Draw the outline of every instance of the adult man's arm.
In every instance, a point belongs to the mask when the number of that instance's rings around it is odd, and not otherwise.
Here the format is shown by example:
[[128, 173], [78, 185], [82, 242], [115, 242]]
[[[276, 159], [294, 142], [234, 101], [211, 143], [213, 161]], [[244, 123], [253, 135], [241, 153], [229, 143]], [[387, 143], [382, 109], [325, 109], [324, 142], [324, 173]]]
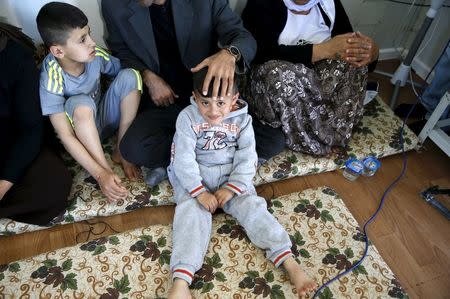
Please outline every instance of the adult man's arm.
[[240, 51], [241, 57], [240, 61], [237, 62], [237, 68], [236, 73], [241, 74], [247, 70], [256, 53], [257, 46], [254, 38], [248, 30], [244, 28], [241, 18], [232, 11], [227, 0], [214, 0], [212, 8], [214, 29], [218, 36], [221, 47], [226, 47], [230, 45], [234, 46]]
[[[198, 71], [204, 67], [208, 66], [208, 72], [203, 85], [203, 91], [207, 91], [210, 83], [214, 79], [213, 98], [219, 96], [231, 95], [233, 88], [234, 76], [235, 72], [240, 74], [245, 72], [249, 66], [256, 53], [256, 42], [252, 35], [243, 27], [242, 21], [231, 9], [226, 0], [213, 0], [211, 9], [214, 31], [217, 33], [219, 45], [224, 48], [217, 53], [207, 58], [191, 70], [194, 72]], [[239, 57], [231, 54], [226, 48], [230, 46], [235, 46], [239, 51]], [[222, 81], [222, 89], [219, 91], [220, 82]], [[239, 58], [239, 61], [235, 60]]]
[[112, 0], [109, 4], [108, 1], [102, 1], [102, 12], [103, 18], [107, 28], [108, 33], [108, 37], [106, 39], [109, 48], [114, 56], [120, 59], [123, 68], [131, 68], [142, 71], [148, 68], [129, 48], [123, 39], [118, 28], [118, 24], [116, 24], [116, 21], [113, 16], [112, 10], [114, 9]]
[[120, 8], [115, 7], [115, 1], [106, 0], [108, 1], [102, 1], [102, 13], [108, 32], [108, 36], [106, 41], [114, 56], [120, 59], [123, 68], [132, 68], [140, 71], [142, 77], [143, 83], [147, 86], [149, 95], [153, 102], [158, 106], [167, 106], [173, 103], [178, 96], [175, 94], [167, 82], [159, 76], [155, 70], [148, 66], [131, 51], [122, 36], [118, 27], [120, 25], [114, 17], [115, 13], [111, 12]]

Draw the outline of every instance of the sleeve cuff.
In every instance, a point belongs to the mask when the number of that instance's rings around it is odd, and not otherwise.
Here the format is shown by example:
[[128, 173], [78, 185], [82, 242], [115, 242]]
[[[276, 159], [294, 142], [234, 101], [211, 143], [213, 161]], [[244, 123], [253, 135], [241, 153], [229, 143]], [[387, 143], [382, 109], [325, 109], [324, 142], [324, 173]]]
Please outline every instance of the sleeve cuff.
[[245, 192], [244, 191], [235, 185], [231, 183], [230, 184], [229, 182], [225, 184], [224, 187], [225, 188], [237, 194], [237, 195], [241, 195]]
[[189, 191], [190, 196], [194, 198], [201, 194], [202, 193], [206, 191], [206, 188], [202, 185], [200, 185], [195, 188], [191, 189], [191, 191]]

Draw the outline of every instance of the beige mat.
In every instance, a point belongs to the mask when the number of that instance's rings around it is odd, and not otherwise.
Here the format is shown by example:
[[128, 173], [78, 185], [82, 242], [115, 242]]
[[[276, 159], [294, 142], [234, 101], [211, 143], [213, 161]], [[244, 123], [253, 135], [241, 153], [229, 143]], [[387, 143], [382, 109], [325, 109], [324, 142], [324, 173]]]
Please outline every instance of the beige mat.
[[[339, 153], [332, 154], [328, 157], [319, 158], [287, 150], [278, 155], [259, 168], [254, 179], [254, 184], [258, 185], [288, 178], [335, 170], [340, 167], [350, 157], [362, 158], [369, 155], [381, 157], [399, 153], [401, 149], [398, 140], [401, 125], [401, 121], [379, 97], [364, 107], [365, 111], [363, 119], [355, 129], [352, 139], [347, 149]], [[71, 203], [67, 211], [55, 219], [51, 225], [77, 222], [99, 216], [106, 216], [124, 213], [146, 206], [172, 205], [172, 190], [167, 181], [151, 189], [146, 186], [144, 182], [126, 183], [131, 195], [124, 201], [116, 203], [109, 203], [101, 193], [94, 179], [84, 170], [72, 160], [68, 160], [74, 177], [74, 183], [70, 198]], [[8, 219], [0, 219], [0, 235], [15, 234], [46, 228], [12, 221]], [[417, 145], [417, 137], [406, 126], [405, 137], [405, 150], [412, 150]], [[116, 171], [123, 177], [123, 173], [119, 166], [110, 161]], [[112, 153], [112, 142], [104, 146], [107, 153]]]
[[[0, 266], [0, 298], [18, 298], [22, 296], [29, 298], [155, 298], [166, 297], [170, 283], [169, 262], [171, 250], [171, 226], [156, 225], [127, 232], [71, 247], [61, 249], [6, 265]], [[352, 265], [363, 254], [364, 244], [357, 223], [339, 196], [331, 188], [323, 187], [289, 195], [272, 200], [270, 209], [290, 235], [294, 245], [292, 249], [301, 265], [320, 285]], [[213, 234], [203, 268], [196, 273], [192, 289], [195, 298], [295, 298], [294, 290], [283, 270], [274, 268], [266, 259], [262, 250], [256, 248], [249, 242], [243, 229], [229, 216], [221, 214], [213, 216]], [[408, 298], [399, 283], [374, 246], [370, 245], [367, 259], [361, 266], [326, 289], [320, 298]]]

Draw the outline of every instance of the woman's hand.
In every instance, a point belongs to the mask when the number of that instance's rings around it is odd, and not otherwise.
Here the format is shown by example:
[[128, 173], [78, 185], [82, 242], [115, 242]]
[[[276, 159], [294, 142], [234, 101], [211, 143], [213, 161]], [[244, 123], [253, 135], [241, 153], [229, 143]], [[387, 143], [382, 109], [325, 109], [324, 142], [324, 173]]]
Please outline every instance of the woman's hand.
[[361, 67], [367, 65], [376, 59], [377, 59], [379, 51], [378, 47], [371, 38], [359, 32], [355, 32], [348, 40], [348, 47], [345, 53], [345, 60], [357, 67]]
[[338, 35], [323, 43], [314, 45], [313, 50], [312, 61], [313, 63], [320, 60], [325, 59], [343, 60], [348, 62], [352, 65], [356, 67], [364, 66], [377, 59], [379, 50], [378, 47], [370, 37], [366, 36], [359, 32], [354, 33], [349, 33]]
[[313, 45], [312, 60], [313, 63], [321, 60], [326, 59], [343, 60], [346, 55], [346, 50], [349, 48], [348, 39], [353, 36], [353, 33], [347, 33], [345, 34], [337, 35], [325, 42], [318, 44]]

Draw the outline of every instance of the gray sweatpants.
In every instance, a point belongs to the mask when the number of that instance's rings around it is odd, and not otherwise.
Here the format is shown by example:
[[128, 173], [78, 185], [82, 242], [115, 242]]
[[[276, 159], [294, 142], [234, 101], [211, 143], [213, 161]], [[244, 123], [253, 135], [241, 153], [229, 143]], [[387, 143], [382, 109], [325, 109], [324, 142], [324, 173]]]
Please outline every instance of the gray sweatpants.
[[[170, 264], [170, 268], [174, 278], [180, 278], [191, 284], [195, 272], [201, 268], [209, 243], [212, 224], [212, 214], [207, 210], [179, 184], [172, 170], [169, 167], [169, 178], [174, 189], [176, 206], [173, 227], [173, 249]], [[277, 268], [292, 254], [290, 249], [292, 245], [289, 236], [274, 216], [269, 213], [264, 199], [256, 195], [256, 190], [253, 188], [241, 196], [235, 196], [224, 205], [224, 211], [235, 218], [245, 230], [251, 242], [260, 248], [265, 250], [267, 258], [273, 262]], [[209, 192], [214, 193], [221, 185], [227, 181], [232, 169], [232, 164], [208, 167], [200, 165], [200, 173]]]

